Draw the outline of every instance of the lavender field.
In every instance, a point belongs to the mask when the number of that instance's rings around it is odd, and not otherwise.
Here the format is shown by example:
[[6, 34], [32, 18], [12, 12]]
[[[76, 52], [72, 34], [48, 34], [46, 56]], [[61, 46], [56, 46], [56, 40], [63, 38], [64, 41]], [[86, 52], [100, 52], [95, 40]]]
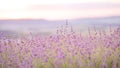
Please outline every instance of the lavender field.
[[0, 0], [0, 68], [120, 68], [120, 0]]
[[96, 30], [96, 27], [92, 32], [89, 28], [88, 30], [88, 34], [86, 35], [85, 36], [83, 32], [79, 33], [74, 32], [73, 28], [72, 27], [68, 28], [68, 24], [67, 24], [62, 28], [58, 29], [55, 34], [47, 35], [49, 36], [34, 35], [31, 33], [30, 32], [30, 37], [26, 37], [26, 36], [20, 38], [14, 39], [10, 38], [6, 38], [2, 37], [5, 35], [1, 34], [0, 35], [0, 44], [0, 68], [120, 68], [120, 26], [119, 26], [113, 30], [114, 29], [109, 28], [109, 32], [102, 31]]

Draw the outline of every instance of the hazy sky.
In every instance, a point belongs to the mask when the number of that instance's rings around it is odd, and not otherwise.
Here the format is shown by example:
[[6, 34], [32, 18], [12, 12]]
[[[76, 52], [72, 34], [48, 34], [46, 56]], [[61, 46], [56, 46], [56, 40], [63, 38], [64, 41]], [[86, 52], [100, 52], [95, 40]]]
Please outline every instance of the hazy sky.
[[27, 18], [34, 19], [45, 19], [52, 20], [67, 19], [80, 18], [97, 17], [115, 16], [119, 16], [120, 14], [120, 0], [0, 0], [0, 19], [23, 19]]

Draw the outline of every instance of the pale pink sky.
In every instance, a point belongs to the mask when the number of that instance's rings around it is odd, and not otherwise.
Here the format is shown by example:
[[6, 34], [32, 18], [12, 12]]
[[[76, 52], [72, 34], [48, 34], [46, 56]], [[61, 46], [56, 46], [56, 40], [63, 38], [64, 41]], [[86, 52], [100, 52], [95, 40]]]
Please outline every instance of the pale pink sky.
[[0, 19], [27, 19], [25, 18], [30, 19], [43, 19], [54, 20], [67, 19], [80, 18], [97, 17], [114, 16], [120, 16], [120, 0], [0, 0]]

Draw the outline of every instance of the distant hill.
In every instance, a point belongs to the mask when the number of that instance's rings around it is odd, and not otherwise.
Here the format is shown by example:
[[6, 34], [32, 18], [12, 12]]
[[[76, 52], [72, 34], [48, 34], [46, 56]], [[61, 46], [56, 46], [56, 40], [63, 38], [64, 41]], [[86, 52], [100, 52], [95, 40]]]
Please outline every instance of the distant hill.
[[[48, 35], [49, 34], [56, 31], [57, 29], [55, 28], [62, 26], [60, 25], [64, 25], [66, 22], [66, 20], [60, 20], [52, 21], [41, 19], [21, 19], [19, 20], [0, 20], [0, 32], [3, 32], [10, 35], [12, 34], [23, 33], [27, 33], [31, 32], [35, 33]], [[68, 19], [69, 26], [70, 25], [71, 25], [76, 29], [81, 29], [83, 31], [87, 29], [89, 25], [90, 26], [94, 26], [92, 25], [98, 26], [102, 26], [102, 30], [103, 29], [107, 28], [105, 27], [108, 26], [112, 25], [112, 27], [116, 27], [116, 26], [120, 25], [120, 16], [112, 16], [110, 17], [94, 18], [84, 18], [72, 19]]]

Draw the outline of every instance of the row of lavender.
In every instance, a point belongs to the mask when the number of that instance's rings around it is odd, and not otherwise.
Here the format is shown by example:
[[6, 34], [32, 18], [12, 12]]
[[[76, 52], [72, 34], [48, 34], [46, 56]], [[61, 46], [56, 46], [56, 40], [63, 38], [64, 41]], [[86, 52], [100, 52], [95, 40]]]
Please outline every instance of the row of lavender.
[[[57, 34], [55, 35], [51, 35], [46, 37], [40, 36], [35, 36], [31, 35], [31, 38], [26, 37], [17, 39], [0, 39], [0, 68], [120, 68], [120, 27], [118, 27], [118, 28], [108, 34], [107, 34], [104, 32], [99, 32], [95, 31], [95, 34], [91, 34], [89, 30], [89, 36], [83, 36], [82, 34], [78, 34], [73, 31], [71, 27], [71, 33], [67, 33], [67, 30], [62, 30], [64, 29], [57, 30]], [[67, 28], [66, 26], [65, 28]]]

